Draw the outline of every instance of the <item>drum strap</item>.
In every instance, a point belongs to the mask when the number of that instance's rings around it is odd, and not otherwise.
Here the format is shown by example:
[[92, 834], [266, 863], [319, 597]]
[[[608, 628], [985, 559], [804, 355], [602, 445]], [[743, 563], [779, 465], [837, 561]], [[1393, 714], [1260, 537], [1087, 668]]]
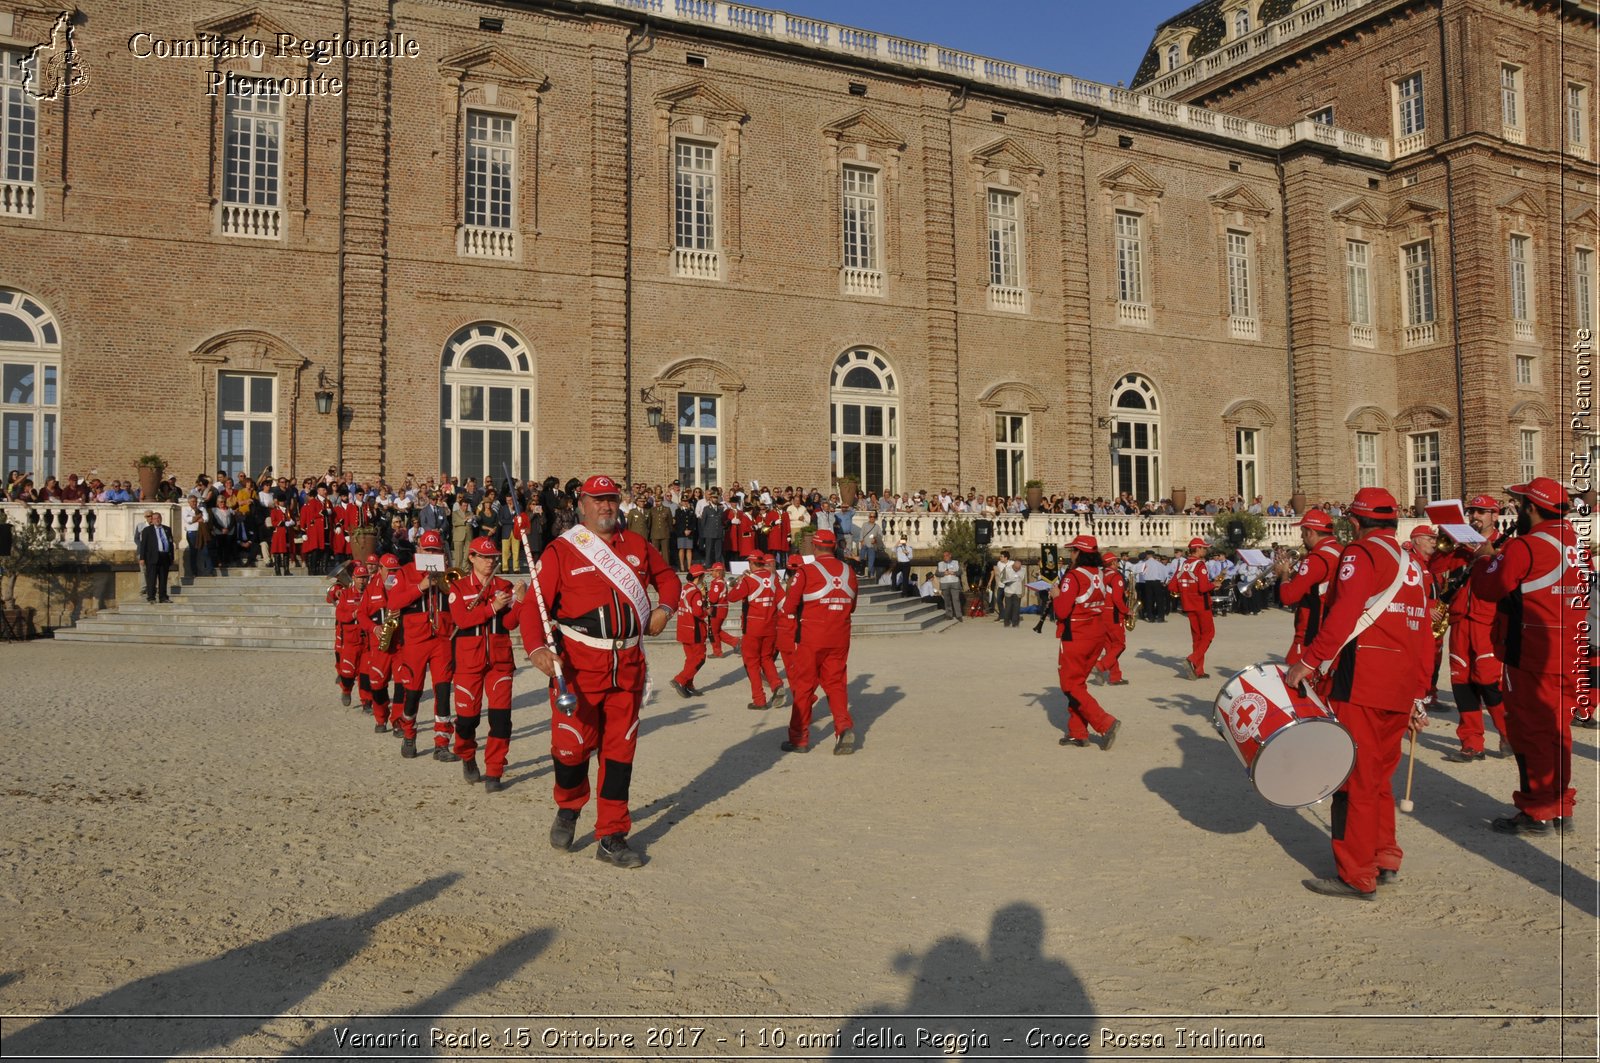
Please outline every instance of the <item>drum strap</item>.
[[[1381, 546], [1392, 555], [1397, 563], [1397, 572], [1394, 581], [1380, 594], [1369, 600], [1367, 606], [1354, 625], [1351, 632], [1341, 645], [1339, 649], [1324, 665], [1323, 671], [1327, 671], [1338, 658], [1345, 648], [1382, 616], [1404, 585], [1408, 568], [1411, 563], [1410, 558], [1380, 539], [1368, 540]], [[1358, 547], [1362, 544], [1351, 544]]]

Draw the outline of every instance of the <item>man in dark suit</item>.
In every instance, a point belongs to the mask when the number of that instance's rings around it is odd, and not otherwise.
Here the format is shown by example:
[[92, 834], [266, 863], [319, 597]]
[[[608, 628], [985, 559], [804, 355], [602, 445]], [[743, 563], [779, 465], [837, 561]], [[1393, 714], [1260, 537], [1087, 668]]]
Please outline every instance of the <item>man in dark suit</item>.
[[136, 555], [143, 574], [146, 601], [168, 603], [168, 575], [174, 559], [174, 541], [170, 530], [163, 525], [161, 515], [153, 511], [145, 513], [147, 525], [139, 530], [136, 537]]

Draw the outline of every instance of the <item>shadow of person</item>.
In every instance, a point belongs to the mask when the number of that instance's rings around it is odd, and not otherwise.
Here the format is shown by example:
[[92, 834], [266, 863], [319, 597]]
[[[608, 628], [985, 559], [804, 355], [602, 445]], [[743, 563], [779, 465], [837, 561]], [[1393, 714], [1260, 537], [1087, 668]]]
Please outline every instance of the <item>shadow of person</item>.
[[[356, 1019], [347, 1024], [336, 1023], [316, 1032], [312, 1037], [287, 1054], [285, 1058], [308, 1057], [319, 1058], [366, 1057], [366, 1051], [354, 1052], [351, 1047], [385, 1043], [376, 1037], [403, 1031], [417, 1035], [419, 1043], [396, 1054], [408, 1059], [433, 1058], [446, 1054], [444, 1050], [474, 1047], [483, 1050], [481, 1045], [430, 1045], [429, 1031], [435, 1026], [450, 1032], [471, 1027], [472, 1022], [453, 1024], [445, 1020], [464, 1003], [515, 978], [522, 968], [542, 954], [556, 938], [556, 929], [547, 927], [525, 932], [475, 962], [441, 990], [403, 1010]], [[505, 1049], [503, 1043], [486, 1047]]]
[[[864, 673], [853, 677], [847, 683], [848, 703], [853, 723], [859, 738], [863, 739], [877, 720], [904, 699], [904, 690], [896, 684], [877, 689], [871, 689], [871, 682], [874, 678], [874, 673]], [[817, 709], [821, 714], [826, 704], [826, 697], [819, 697]], [[831, 727], [831, 716], [823, 714], [820, 721]]]
[[1184, 657], [1180, 656], [1170, 656], [1159, 653], [1149, 647], [1142, 647], [1135, 654], [1136, 658], [1164, 667], [1170, 668], [1177, 672], [1183, 672]]
[[[1037, 1048], [1046, 1047], [1048, 1059], [1087, 1057], [1096, 1017], [1085, 986], [1066, 962], [1043, 955], [1044, 919], [1036, 905], [1017, 902], [995, 911], [984, 946], [959, 936], [942, 937], [921, 957], [904, 953], [894, 959], [892, 969], [913, 979], [904, 1006], [874, 1005], [844, 1023], [834, 1055], [839, 1058], [869, 1057], [939, 1059], [959, 1054], [992, 1058], [1040, 1054]], [[1025, 1051], [1029, 1030], [1038, 1030], [1044, 1044]]]
[[1041, 691], [1024, 693], [1025, 703], [1036, 704], [1044, 715], [1050, 726], [1063, 734], [1067, 733], [1070, 715], [1068, 703], [1065, 695], [1058, 686]]
[[1225, 740], [1209, 732], [1198, 731], [1184, 723], [1172, 725], [1182, 760], [1178, 766], [1153, 768], [1142, 777], [1147, 789], [1168, 803], [1186, 823], [1212, 834], [1240, 834], [1262, 825], [1277, 844], [1316, 878], [1326, 873], [1329, 860], [1327, 835], [1294, 810], [1270, 805], [1248, 783], [1248, 776]]
[[[388, 897], [359, 915], [317, 919], [195, 964], [143, 978], [68, 1009], [5, 1038], [6, 1056], [60, 1055], [176, 1057], [206, 1053], [260, 1029], [269, 1016], [288, 1013], [367, 946], [379, 923], [431, 902], [462, 876], [451, 873], [440, 875]], [[164, 1016], [158, 1020], [142, 1019], [141, 1015]]]

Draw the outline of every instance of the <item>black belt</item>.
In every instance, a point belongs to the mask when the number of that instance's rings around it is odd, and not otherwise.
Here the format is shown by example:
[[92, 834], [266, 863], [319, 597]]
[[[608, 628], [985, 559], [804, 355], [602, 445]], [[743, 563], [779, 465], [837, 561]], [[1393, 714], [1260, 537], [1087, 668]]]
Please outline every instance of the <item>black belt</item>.
[[466, 637], [476, 637], [494, 634], [509, 634], [502, 621], [497, 618], [495, 620], [468, 628], [458, 628], [455, 633], [455, 637], [459, 638]]

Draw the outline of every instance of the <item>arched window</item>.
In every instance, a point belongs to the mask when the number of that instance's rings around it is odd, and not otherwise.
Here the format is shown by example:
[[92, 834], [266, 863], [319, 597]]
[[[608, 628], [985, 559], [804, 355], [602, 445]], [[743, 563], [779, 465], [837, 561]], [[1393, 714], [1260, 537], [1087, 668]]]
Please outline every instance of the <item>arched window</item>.
[[862, 492], [890, 492], [899, 490], [899, 401], [894, 371], [883, 355], [869, 348], [848, 350], [836, 360], [831, 377], [831, 460], [834, 479], [856, 476]]
[[1119, 494], [1126, 492], [1139, 502], [1160, 500], [1163, 496], [1160, 463], [1160, 420], [1157, 394], [1148, 379], [1134, 373], [1118, 379], [1110, 399], [1113, 428], [1113, 455], [1114, 489]]
[[1235, 39], [1244, 37], [1250, 33], [1251, 25], [1251, 18], [1248, 9], [1240, 9], [1234, 13], [1234, 35]]
[[508, 328], [492, 322], [476, 322], [457, 331], [445, 346], [442, 359], [440, 467], [464, 480], [471, 477], [482, 483], [499, 483], [508, 468], [512, 476], [520, 480], [532, 478], [534, 383], [526, 342]]
[[4, 476], [17, 469], [31, 476], [38, 487], [46, 477], [59, 475], [57, 467], [60, 444], [60, 331], [53, 315], [34, 299], [14, 289], [0, 288], [0, 439], [3, 443]]
[[1168, 71], [1176, 70], [1181, 64], [1181, 47], [1175, 43], [1169, 45], [1166, 50], [1167, 64]]

